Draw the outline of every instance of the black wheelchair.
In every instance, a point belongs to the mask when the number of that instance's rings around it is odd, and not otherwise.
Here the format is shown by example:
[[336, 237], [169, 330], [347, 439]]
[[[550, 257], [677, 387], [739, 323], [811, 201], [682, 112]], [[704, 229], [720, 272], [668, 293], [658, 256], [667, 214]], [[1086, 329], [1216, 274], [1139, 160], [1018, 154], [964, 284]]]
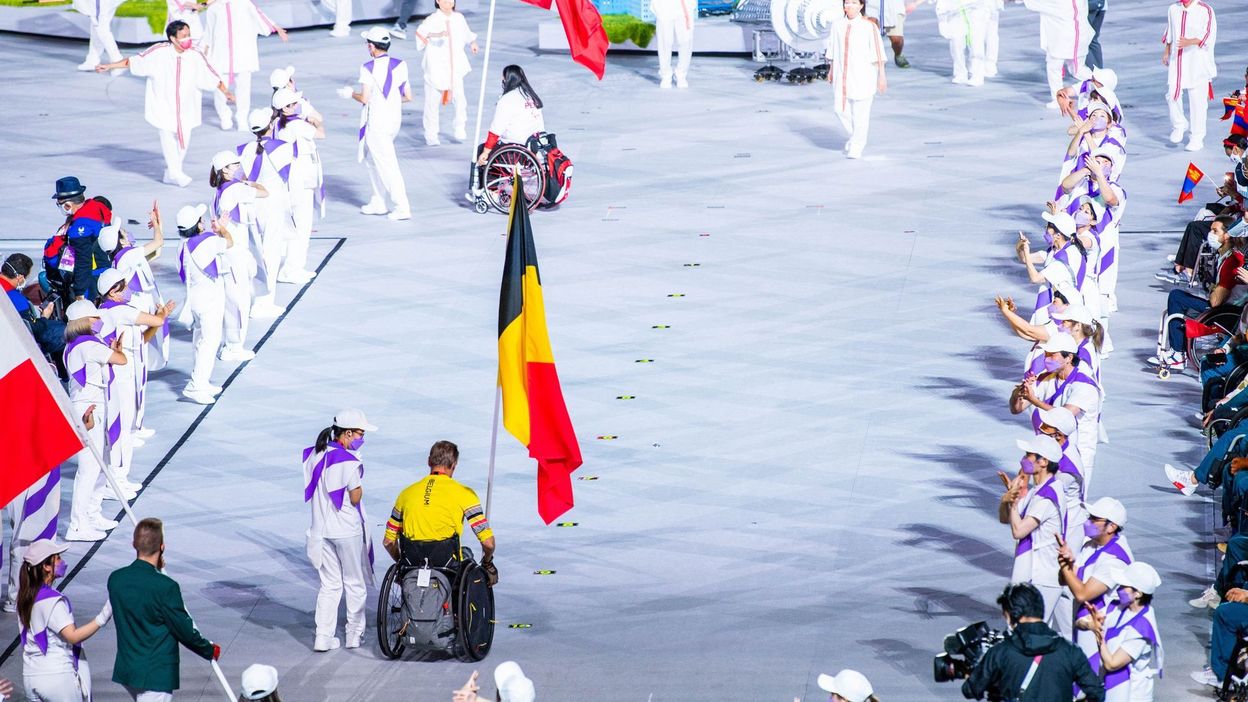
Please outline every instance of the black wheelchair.
[[[398, 659], [409, 649], [425, 657], [431, 657], [441, 654], [467, 661], [480, 661], [487, 656], [492, 645], [495, 624], [494, 597], [487, 572], [475, 559], [470, 549], [459, 546], [456, 538], [453, 547], [422, 549], [421, 544], [401, 538], [399, 543], [401, 558], [386, 571], [381, 587], [376, 614], [377, 637], [382, 654], [389, 659]], [[448, 602], [453, 626], [444, 646], [417, 645], [406, 633], [410, 625], [403, 587], [405, 577], [426, 565], [433, 571], [440, 573], [450, 585]], [[441, 580], [432, 580], [434, 588]], [[442, 546], [448, 542], [432, 542]]]

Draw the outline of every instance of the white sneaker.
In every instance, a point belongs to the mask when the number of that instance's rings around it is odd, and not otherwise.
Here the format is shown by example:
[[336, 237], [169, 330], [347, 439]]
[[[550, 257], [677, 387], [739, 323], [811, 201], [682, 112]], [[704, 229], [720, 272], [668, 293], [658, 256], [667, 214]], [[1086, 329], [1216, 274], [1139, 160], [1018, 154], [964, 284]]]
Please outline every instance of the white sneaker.
[[[96, 495], [100, 500], [119, 500], [118, 496], [110, 487], [106, 486], [105, 488], [98, 491]], [[125, 501], [129, 502], [137, 497], [137, 490], [128, 488], [124, 483], [119, 485], [122, 492], [122, 497]], [[91, 523], [94, 527], [94, 522]]]
[[441, 144], [440, 140], [435, 138], [436, 139], [426, 139], [425, 142], [426, 146], [440, 146]]
[[199, 404], [208, 405], [215, 403], [215, 397], [212, 395], [206, 392], [193, 391], [185, 388], [181, 394], [188, 399]]
[[373, 199], [375, 200], [371, 200], [360, 208], [360, 213], [367, 215], [382, 215], [387, 214], [388, 210], [383, 202]]
[[1182, 368], [1185, 364], [1185, 355], [1174, 351], [1169, 351], [1147, 359], [1148, 363], [1155, 366], [1164, 366], [1171, 369]]
[[1045, 104], [1046, 109], [1055, 110], [1059, 108], [1058, 104], [1056, 100], [1053, 100]]
[[94, 72], [97, 66], [99, 65], [98, 62], [85, 61], [76, 67], [77, 70], [87, 72]]
[[156, 434], [156, 430], [146, 427], [142, 427], [142, 428], [135, 430], [133, 434], [136, 438], [145, 439], [152, 438]]
[[339, 648], [341, 644], [340, 640], [336, 637], [327, 637], [317, 636], [315, 638], [313, 650], [317, 652], [324, 652]]
[[68, 541], [91, 542], [101, 541], [107, 537], [107, 533], [93, 529], [76, 529], [72, 528], [67, 531], [64, 538]]
[[1191, 679], [1198, 683], [1217, 688], [1221, 688], [1221, 682], [1212, 671], [1210, 667], [1206, 667], [1198, 671], [1193, 671], [1190, 675]]
[[191, 177], [185, 174], [166, 174], [162, 180], [164, 183], [174, 185], [181, 188], [187, 187], [192, 181]]
[[969, 78], [964, 74], [955, 74], [952, 78], [951, 83], [961, 85], [969, 84]]
[[224, 389], [220, 386], [209, 384], [205, 387], [205, 391], [214, 396], [219, 395]]
[[1, 605], [0, 603], [0, 610], [6, 613], [13, 613], [17, 612], [17, 604], [15, 600], [5, 599]]
[[307, 282], [316, 277], [316, 272], [305, 270], [298, 270], [296, 271], [283, 271], [278, 275], [278, 283], [302, 284]]
[[665, 77], [661, 79], [660, 86], [661, 89], [671, 89], [672, 85], [671, 78], [669, 77]]
[[687, 79], [688, 78], [678, 76], [676, 79], [676, 88], [681, 89], [688, 89], [689, 85]]
[[998, 68], [996, 64], [989, 64], [985, 66], [984, 73], [984, 77], [994, 77], [998, 76]]
[[458, 142], [463, 142], [467, 140], [467, 136], [466, 131], [459, 130], [454, 132], [453, 138]]
[[247, 349], [241, 348], [223, 348], [218, 355], [219, 360], [226, 361], [236, 361], [241, 362], [251, 360], [255, 358], [255, 352]]
[[483, 198], [485, 193], [484, 188], [473, 188], [464, 194], [465, 199], [469, 202], [475, 204], [479, 198]]
[[146, 445], [146, 441], [140, 437], [132, 435], [131, 440], [131, 444], [132, 448], [138, 448], [142, 447]]
[[231, 131], [234, 127], [233, 120], [227, 117], [220, 122], [222, 131]]
[[1216, 609], [1221, 602], [1221, 598], [1214, 589], [1213, 587], [1209, 587], [1202, 592], [1200, 596], [1189, 601], [1189, 605], [1195, 608], [1203, 608]]
[[1191, 152], [1201, 151], [1204, 147], [1203, 140], [1198, 140], [1193, 138], [1186, 146], [1184, 150]]
[[102, 516], [97, 516], [91, 520], [90, 525], [94, 528], [103, 531], [108, 531], [118, 526], [119, 522], [114, 520], [108, 519]]
[[407, 220], [411, 219], [411, 214], [409, 209], [405, 208], [403, 209], [399, 209], [389, 212], [388, 218], [395, 221]]
[[983, 86], [985, 82], [985, 77], [982, 75], [972, 75], [968, 81], [968, 85], [975, 87]]
[[263, 303], [259, 304], [255, 304], [251, 307], [250, 316], [251, 319], [272, 319], [278, 317], [286, 311], [286, 307], [270, 303]]
[[851, 147], [846, 150], [846, 159], [859, 159], [862, 157], [863, 149], [862, 147]]
[[407, 39], [407, 33], [405, 28], [400, 26], [397, 24], [389, 29], [389, 33], [393, 36], [403, 39]]
[[344, 28], [335, 28], [330, 31], [330, 37], [341, 38], [350, 36], [350, 27]]
[[1183, 471], [1178, 469], [1167, 463], [1164, 468], [1168, 481], [1185, 496], [1189, 496], [1193, 494], [1199, 485], [1194, 471]]
[[1169, 141], [1173, 144], [1178, 144], [1182, 142], [1186, 130], [1183, 128], [1173, 128], [1169, 136]]
[[360, 648], [363, 641], [363, 634], [362, 632], [358, 634], [349, 634], [346, 639], [345, 648], [352, 649]]

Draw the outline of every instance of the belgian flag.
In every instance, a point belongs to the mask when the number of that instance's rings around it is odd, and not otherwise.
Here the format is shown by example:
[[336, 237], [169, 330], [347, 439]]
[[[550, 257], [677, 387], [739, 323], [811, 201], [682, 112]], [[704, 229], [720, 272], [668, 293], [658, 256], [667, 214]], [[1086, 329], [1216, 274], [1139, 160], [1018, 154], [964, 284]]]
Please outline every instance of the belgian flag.
[[582, 463], [579, 447], [560, 387], [548, 335], [535, 247], [523, 189], [518, 175], [513, 184], [513, 195], [508, 222], [508, 241], [501, 288], [498, 331], [499, 361], [498, 382], [501, 389], [504, 427], [529, 449], [529, 455], [538, 461], [538, 513], [547, 525], [573, 507], [572, 474]]

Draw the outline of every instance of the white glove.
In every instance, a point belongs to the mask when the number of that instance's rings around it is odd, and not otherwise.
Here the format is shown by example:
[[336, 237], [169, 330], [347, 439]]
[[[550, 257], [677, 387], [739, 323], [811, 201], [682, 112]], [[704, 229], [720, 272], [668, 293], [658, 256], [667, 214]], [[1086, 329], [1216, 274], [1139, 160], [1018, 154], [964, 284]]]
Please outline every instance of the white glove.
[[107, 601], [94, 620], [98, 627], [103, 628], [111, 620], [113, 612], [112, 613], [111, 601]]
[[351, 99], [354, 92], [351, 86], [343, 86], [336, 91], [339, 96], [345, 99]]

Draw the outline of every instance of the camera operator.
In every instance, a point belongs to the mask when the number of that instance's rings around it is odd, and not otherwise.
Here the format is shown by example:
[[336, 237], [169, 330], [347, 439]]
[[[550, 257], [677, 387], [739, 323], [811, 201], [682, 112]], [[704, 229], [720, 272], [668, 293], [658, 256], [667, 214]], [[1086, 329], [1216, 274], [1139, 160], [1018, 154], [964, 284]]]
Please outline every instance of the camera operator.
[[1078, 684], [1088, 702], [1103, 702], [1105, 694], [1102, 680], [1093, 672], [1083, 652], [1044, 623], [1045, 605], [1040, 592], [1030, 583], [1008, 585], [997, 601], [1011, 630], [1005, 639], [987, 651], [971, 672], [961, 689], [965, 698], [972, 699], [1006, 700], [1057, 702], [1070, 702], [1073, 698], [1073, 684]]

